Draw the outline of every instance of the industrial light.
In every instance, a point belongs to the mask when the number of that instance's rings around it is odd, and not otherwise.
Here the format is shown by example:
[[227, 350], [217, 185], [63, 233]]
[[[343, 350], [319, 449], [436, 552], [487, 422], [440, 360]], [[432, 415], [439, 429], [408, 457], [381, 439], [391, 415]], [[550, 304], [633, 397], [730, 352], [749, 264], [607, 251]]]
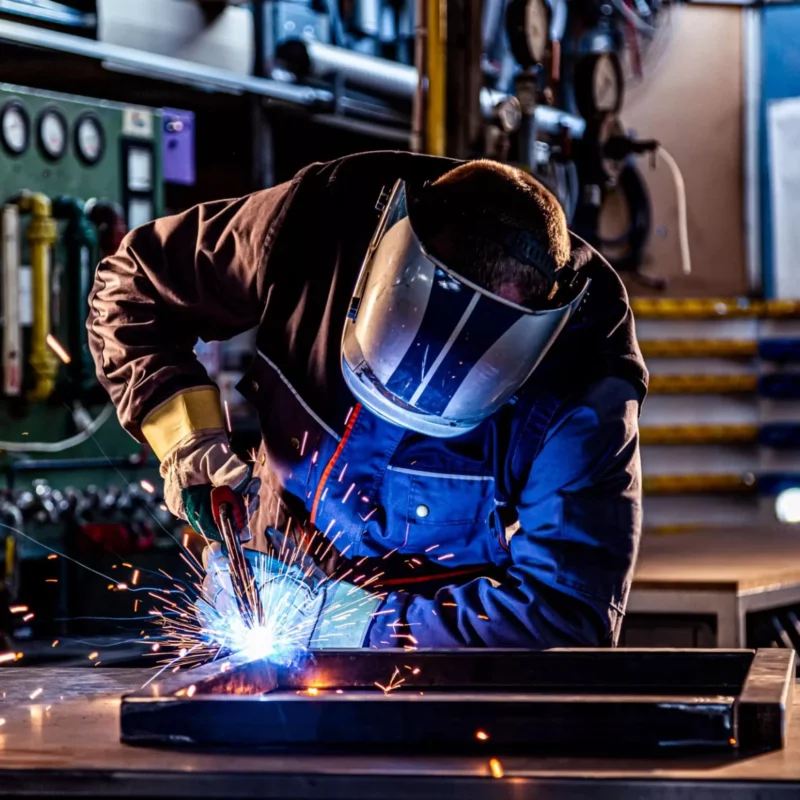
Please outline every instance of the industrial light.
[[781, 491], [777, 496], [775, 502], [775, 513], [778, 520], [783, 523], [794, 524], [800, 523], [800, 487], [793, 487]]

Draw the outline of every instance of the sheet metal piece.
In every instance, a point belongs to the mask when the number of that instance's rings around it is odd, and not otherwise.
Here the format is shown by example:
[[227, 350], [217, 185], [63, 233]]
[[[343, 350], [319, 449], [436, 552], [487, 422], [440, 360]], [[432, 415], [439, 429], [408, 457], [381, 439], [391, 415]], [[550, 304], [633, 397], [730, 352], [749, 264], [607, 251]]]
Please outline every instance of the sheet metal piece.
[[231, 661], [204, 666], [124, 697], [121, 709], [122, 741], [137, 744], [214, 746], [305, 751], [385, 749], [464, 752], [533, 752], [568, 749], [572, 752], [610, 752], [694, 750], [733, 750], [742, 744], [759, 749], [782, 746], [794, 665], [794, 651], [711, 651], [589, 650], [543, 651], [319, 651], [299, 670], [280, 669], [264, 662]]

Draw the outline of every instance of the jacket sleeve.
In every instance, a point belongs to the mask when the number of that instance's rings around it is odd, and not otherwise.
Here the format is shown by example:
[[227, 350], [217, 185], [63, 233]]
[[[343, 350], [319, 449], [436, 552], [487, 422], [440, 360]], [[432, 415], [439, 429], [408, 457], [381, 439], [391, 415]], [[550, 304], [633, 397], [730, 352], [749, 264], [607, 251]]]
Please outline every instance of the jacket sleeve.
[[[109, 393], [124, 428], [140, 441], [150, 437], [141, 428], [146, 416], [175, 397], [181, 397], [164, 424], [171, 424], [175, 435], [185, 434], [190, 427], [214, 427], [221, 419], [214, 385], [192, 351], [199, 337], [205, 341], [227, 339], [258, 324], [268, 286], [266, 263], [273, 227], [289, 188], [288, 183], [238, 199], [201, 204], [183, 213], [154, 221], [128, 233], [116, 254], [99, 263], [89, 301], [88, 338], [100, 383]], [[201, 407], [209, 401], [217, 405], [216, 410]]]
[[440, 589], [432, 599], [396, 591], [387, 596], [371, 626], [366, 646], [381, 647], [411, 644], [421, 647], [516, 647], [603, 646], [617, 642], [641, 532], [641, 484], [638, 445], [638, 400], [634, 387], [620, 378], [607, 378], [594, 385], [581, 399], [563, 408], [551, 424], [518, 504], [520, 526], [509, 542], [513, 562], [501, 584], [484, 577]]

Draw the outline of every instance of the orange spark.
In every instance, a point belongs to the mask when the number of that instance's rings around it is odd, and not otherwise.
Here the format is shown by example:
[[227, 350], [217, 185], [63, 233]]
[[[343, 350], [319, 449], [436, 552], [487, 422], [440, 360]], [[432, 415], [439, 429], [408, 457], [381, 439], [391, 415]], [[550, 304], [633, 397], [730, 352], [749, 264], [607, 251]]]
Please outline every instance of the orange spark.
[[40, 696], [43, 692], [43, 688], [41, 687], [32, 692], [29, 696], [29, 699], [33, 700]]
[[51, 554], [47, 556], [47, 560], [54, 560], [58, 557], [57, 554]]
[[155, 492], [155, 488], [153, 484], [146, 480], [141, 480], [140, 483], [141, 488], [148, 493], [152, 494]]
[[489, 766], [491, 773], [494, 778], [503, 778], [504, 772], [501, 764], [499, 760], [495, 758], [489, 760]]
[[9, 608], [10, 613], [23, 613], [28, 612], [29, 608], [25, 605], [16, 605]]
[[489, 739], [489, 735], [484, 731], [480, 730], [478, 730], [475, 735], [478, 740], [482, 741], [486, 741]]
[[93, 652], [88, 655], [88, 660], [93, 660], [97, 658], [98, 654], [98, 652]]
[[136, 569], [132, 576], [131, 583], [134, 587], [135, 586], [139, 583], [138, 582], [140, 575], [140, 570]]
[[190, 685], [192, 686], [189, 686], [186, 692], [187, 697], [193, 697], [196, 691], [196, 686], [194, 685]]
[[53, 335], [48, 333], [46, 337], [46, 343], [65, 365], [71, 363], [71, 358], [69, 354], [63, 346]]

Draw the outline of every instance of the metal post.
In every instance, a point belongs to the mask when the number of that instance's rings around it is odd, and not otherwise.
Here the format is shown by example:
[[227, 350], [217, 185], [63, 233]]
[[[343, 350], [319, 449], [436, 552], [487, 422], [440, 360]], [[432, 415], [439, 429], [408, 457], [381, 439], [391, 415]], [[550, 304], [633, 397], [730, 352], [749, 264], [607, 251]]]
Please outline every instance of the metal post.
[[446, 132], [447, 138], [446, 145], [447, 155], [457, 158], [469, 158], [477, 150], [482, 132], [482, 120], [480, 98], [483, 75], [481, 69], [482, 37], [482, 0], [448, 0], [446, 43]]
[[446, 154], [446, 140], [447, 54], [447, 13], [446, 0], [427, 0], [427, 24], [428, 28], [427, 67], [428, 80], [427, 89], [427, 151], [433, 155], [442, 156]]
[[415, 152], [425, 152], [426, 108], [427, 61], [426, 57], [427, 49], [427, 15], [426, 0], [415, 0], [414, 9], [415, 19], [414, 62], [417, 73], [417, 82], [413, 98], [412, 117], [411, 150]]

